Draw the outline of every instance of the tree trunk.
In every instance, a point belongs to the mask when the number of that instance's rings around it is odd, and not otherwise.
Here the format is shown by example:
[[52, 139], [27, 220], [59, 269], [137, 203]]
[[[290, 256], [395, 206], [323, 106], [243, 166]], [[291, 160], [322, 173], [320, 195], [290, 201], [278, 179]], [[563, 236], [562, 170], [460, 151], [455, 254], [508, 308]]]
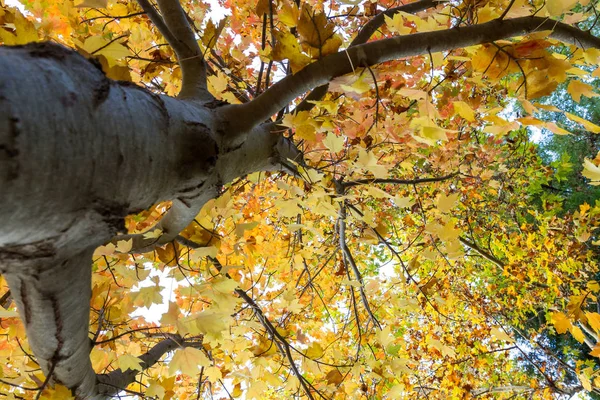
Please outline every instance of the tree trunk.
[[[159, 200], [174, 199], [179, 210], [189, 208], [193, 216], [206, 201], [219, 195], [223, 185], [235, 178], [259, 170], [281, 169], [282, 159], [298, 154], [283, 137], [270, 133], [270, 124], [263, 124], [249, 131], [247, 141], [234, 147], [219, 138], [224, 132], [215, 103], [204, 104], [157, 95], [130, 83], [111, 81], [91, 62], [74, 52], [56, 44], [38, 43], [19, 47], [0, 47], [0, 205], [0, 272], [6, 278], [25, 325], [31, 346], [44, 372], [71, 389], [82, 398], [93, 397], [97, 391], [96, 375], [89, 362], [90, 342], [88, 338], [91, 259], [94, 249], [124, 229], [123, 217], [147, 208]], [[189, 221], [173, 219], [183, 228]]]

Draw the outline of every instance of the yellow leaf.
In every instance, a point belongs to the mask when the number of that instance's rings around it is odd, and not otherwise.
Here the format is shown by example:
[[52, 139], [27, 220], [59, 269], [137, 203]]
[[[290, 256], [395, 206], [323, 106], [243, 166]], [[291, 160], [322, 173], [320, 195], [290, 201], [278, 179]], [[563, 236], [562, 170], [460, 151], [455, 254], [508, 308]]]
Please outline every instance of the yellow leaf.
[[218, 25], [215, 25], [210, 18], [204, 30], [203, 34], [201, 38], [202, 43], [209, 49], [215, 46], [218, 39], [226, 25], [228, 18], [227, 16], [219, 21]]
[[363, 149], [360, 149], [358, 159], [356, 160], [356, 164], [361, 167], [369, 171], [377, 178], [383, 178], [387, 176], [388, 172], [388, 168], [382, 165], [379, 165], [377, 159], [374, 155], [373, 152], [369, 152]]
[[204, 373], [207, 377], [210, 382], [215, 383], [219, 380], [222, 379], [222, 374], [221, 370], [217, 367], [213, 366], [210, 366], [204, 370]]
[[160, 229], [153, 229], [155, 230], [149, 231], [143, 234], [143, 238], [148, 239], [155, 239], [159, 238], [162, 234], [162, 230]]
[[155, 250], [160, 261], [164, 263], [169, 266], [176, 266], [177, 264], [178, 257], [176, 249], [174, 243], [169, 243], [162, 247], [157, 247]]
[[117, 360], [118, 365], [121, 371], [125, 372], [128, 370], [134, 370], [141, 371], [143, 370], [142, 363], [143, 362], [140, 358], [127, 354], [122, 354]]
[[276, 29], [273, 33], [275, 41], [275, 45], [271, 53], [271, 58], [275, 61], [289, 60], [291, 68], [294, 73], [301, 69], [306, 65], [311, 62], [311, 58], [304, 54], [296, 37], [289, 32], [283, 32]]
[[256, 16], [263, 17], [264, 14], [268, 14], [269, 12], [269, 0], [258, 0], [255, 9]]
[[133, 243], [133, 239], [126, 240], [128, 241], [122, 240], [118, 241], [116, 246], [116, 250], [121, 253], [128, 253], [132, 248]]
[[207, 78], [208, 88], [211, 93], [216, 96], [220, 96], [227, 91], [229, 82], [228, 77], [224, 73], [219, 70], [218, 69], [216, 75], [212, 75]]
[[308, 348], [305, 353], [306, 357], [310, 358], [311, 359], [317, 359], [323, 356], [324, 352], [322, 348], [319, 343], [315, 342], [313, 342]]
[[555, 134], [560, 135], [569, 135], [572, 133], [558, 126], [556, 123], [552, 122], [546, 122], [542, 124], [542, 126]]
[[568, 112], [565, 112], [565, 115], [570, 119], [578, 123], [583, 125], [587, 130], [593, 133], [600, 133], [600, 126], [594, 124], [578, 116]]
[[442, 193], [438, 196], [437, 201], [437, 208], [442, 212], [449, 212], [454, 206], [454, 205], [457, 201], [460, 195], [459, 193], [449, 194], [451, 195], [446, 195]]
[[378, 188], [374, 186], [369, 186], [368, 188], [367, 186], [367, 191], [368, 195], [378, 199], [385, 198], [391, 198], [392, 196], [388, 193], [383, 190]]
[[586, 315], [588, 323], [596, 332], [600, 332], [600, 314], [596, 313], [588, 312], [587, 311], [585, 315]]
[[323, 141], [324, 144], [331, 152], [336, 153], [342, 150], [343, 150], [344, 146], [345, 140], [343, 136], [338, 136], [333, 133], [329, 132], [326, 137]]
[[538, 103], [535, 103], [534, 106], [541, 109], [548, 111], [557, 112], [561, 112], [561, 110], [555, 106], [542, 104]]
[[326, 41], [333, 38], [335, 26], [333, 23], [329, 22], [325, 14], [321, 12], [314, 12], [309, 5], [305, 2], [301, 8], [299, 20], [297, 26], [297, 30], [303, 43], [305, 43], [314, 48], [319, 49], [325, 46]]
[[10, 8], [3, 10], [1, 7], [0, 10], [5, 12], [3, 16], [0, 14], [2, 23], [0, 26], [0, 41], [5, 45], [20, 45], [39, 40], [37, 30], [32, 22], [27, 19], [18, 9]]
[[546, 3], [546, 8], [550, 17], [559, 17], [564, 13], [572, 9], [576, 5], [578, 0], [546, 0], [545, 5]]
[[[40, 398], [40, 400], [74, 400], [75, 398], [72, 394], [71, 390], [64, 386], [56, 384], [53, 388], [44, 390], [43, 394]], [[4, 399], [8, 398], [3, 396]]]
[[177, 350], [169, 364], [169, 373], [172, 377], [178, 371], [188, 376], [193, 377], [197, 375], [201, 367], [205, 367], [207, 368], [211, 366], [210, 360], [206, 356], [201, 350], [191, 347], [185, 347], [187, 348]]
[[455, 112], [457, 112], [461, 117], [470, 122], [474, 122], [475, 120], [475, 114], [472, 108], [466, 103], [462, 101], [455, 101], [453, 104]]
[[572, 335], [578, 342], [583, 343], [585, 339], [585, 336], [581, 329], [577, 326], [572, 325], [570, 330]]
[[116, 246], [111, 243], [106, 244], [108, 245], [98, 247], [95, 252], [95, 256], [105, 256], [114, 254], [116, 250]]
[[91, 55], [104, 55], [110, 67], [116, 65], [117, 60], [121, 59], [130, 55], [130, 51], [123, 45], [116, 41], [111, 41], [101, 36], [91, 36], [84, 41], [83, 50], [84, 50]]
[[597, 344], [592, 350], [589, 354], [595, 357], [600, 357], [600, 345]]
[[75, 7], [82, 8], [106, 8], [108, 3], [108, 0], [83, 0], [83, 1], [75, 5]]
[[292, 27], [296, 26], [298, 20], [299, 14], [299, 10], [297, 5], [286, 0], [283, 0], [283, 2], [281, 10], [278, 14], [279, 21], [288, 27]]
[[377, 339], [383, 348], [384, 350], [388, 348], [389, 345], [393, 343], [395, 338], [394, 337], [391, 332], [391, 328], [390, 326], [386, 326], [386, 327], [377, 333], [376, 336]]
[[243, 238], [245, 233], [243, 232], [252, 230], [258, 226], [259, 226], [259, 222], [257, 221], [252, 221], [254, 222], [246, 223], [236, 224], [235, 229], [235, 233], [238, 238]]
[[399, 195], [395, 196], [393, 200], [395, 205], [400, 208], [404, 208], [412, 206], [414, 202], [410, 197], [406, 197], [398, 196]]
[[341, 84], [340, 87], [345, 91], [350, 93], [354, 93], [361, 94], [371, 90], [371, 78], [366, 75], [368, 74], [355, 74], [358, 75], [355, 81], [351, 85], [347, 85]]
[[504, 341], [511, 343], [514, 341], [511, 336], [510, 336], [502, 329], [500, 329], [496, 327], [492, 327], [490, 332], [492, 336], [499, 340]]
[[192, 261], [197, 261], [205, 257], [211, 257], [213, 258], [217, 256], [219, 250], [217, 247], [213, 246], [207, 246], [209, 247], [204, 247], [196, 249], [194, 249], [190, 257]]
[[582, 175], [590, 180], [589, 184], [596, 186], [600, 185], [600, 167], [599, 167], [592, 163], [589, 159], [585, 158], [584, 161]]
[[395, 13], [391, 18], [386, 15], [384, 16], [387, 27], [391, 33], [395, 33], [401, 35], [406, 35], [411, 33], [413, 28], [410, 26], [406, 26], [404, 20], [402, 13]]
[[572, 324], [568, 317], [563, 313], [559, 312], [554, 312], [552, 313], [551, 314], [551, 321], [555, 327], [557, 332], [560, 334], [564, 334], [565, 333], [571, 328]]
[[579, 103], [582, 95], [583, 95], [589, 98], [593, 97], [600, 96], [600, 94], [594, 92], [592, 86], [584, 83], [577, 80], [571, 80], [567, 88], [567, 92], [571, 95], [575, 102]]
[[238, 284], [235, 280], [224, 277], [220, 277], [212, 280], [210, 283], [211, 288], [216, 291], [225, 294], [229, 294], [233, 292], [238, 286]]
[[590, 379], [585, 375], [582, 374], [578, 375], [578, 376], [582, 385], [584, 389], [591, 392], [592, 391], [592, 387]]
[[148, 387], [145, 392], [144, 395], [149, 398], [155, 398], [162, 399], [165, 397], [166, 391], [164, 387], [157, 382], [155, 381], [150, 381], [152, 382]]
[[[600, 291], [600, 283], [596, 282], [598, 281], [589, 281], [586, 285], [589, 291], [596, 292]], [[592, 244], [594, 244], [593, 242]]]
[[237, 398], [242, 396], [243, 392], [241, 386], [239, 383], [235, 385], [231, 394], [232, 394], [232, 397]]
[[179, 308], [176, 302], [169, 302], [169, 306], [167, 312], [163, 314], [160, 321], [163, 326], [170, 325], [175, 325], [179, 317]]

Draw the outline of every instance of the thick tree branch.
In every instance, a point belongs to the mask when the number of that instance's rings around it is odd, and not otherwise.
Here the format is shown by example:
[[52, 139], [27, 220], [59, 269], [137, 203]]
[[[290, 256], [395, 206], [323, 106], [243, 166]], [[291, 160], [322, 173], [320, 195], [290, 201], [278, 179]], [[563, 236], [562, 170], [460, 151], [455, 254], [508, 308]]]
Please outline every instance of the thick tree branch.
[[[107, 374], [102, 374], [97, 376], [98, 380], [98, 393], [101, 399], [111, 396], [115, 396], [124, 388], [135, 381], [136, 376], [141, 372], [129, 369], [125, 371], [118, 369]], [[142, 361], [141, 365], [143, 370], [150, 368], [156, 364], [161, 359], [163, 355], [180, 347], [185, 347], [187, 343], [178, 335], [166, 335], [167, 338], [159, 342], [144, 354], [138, 356]]]
[[366, 23], [355, 37], [350, 44], [350, 46], [354, 46], [366, 43], [371, 37], [385, 22], [385, 16], [391, 18], [398, 13], [401, 12], [412, 14], [432, 8], [444, 3], [444, 1], [432, 0], [422, 0], [388, 9], [378, 14]]
[[4, 275], [10, 287], [26, 330], [29, 343], [41, 368], [51, 379], [72, 389], [75, 394], [84, 397], [95, 390], [96, 375], [92, 368], [89, 356], [91, 343], [88, 337], [89, 315], [89, 302], [91, 294], [91, 261], [93, 249], [89, 249], [69, 259], [46, 265], [39, 261], [33, 261], [39, 273], [33, 274], [24, 264], [22, 270], [9, 272]]
[[[421, 0], [412, 3], [392, 8], [378, 14], [366, 23], [348, 46], [351, 47], [366, 43], [371, 37], [385, 22], [385, 17], [392, 17], [399, 12], [416, 13], [436, 6], [443, 2], [435, 0]], [[329, 85], [325, 84], [313, 89], [307, 96], [295, 109], [297, 111], [308, 111], [315, 105], [310, 102], [321, 100], [329, 90]]]
[[182, 72], [182, 86], [178, 97], [196, 99], [207, 102], [215, 99], [208, 91], [206, 77], [206, 66], [203, 54], [195, 38], [194, 32], [188, 21], [185, 13], [178, 0], [156, 0], [163, 17], [158, 13], [149, 0], [138, 0], [139, 4], [176, 53]]
[[470, 26], [395, 37], [367, 43], [327, 56], [307, 66], [295, 74], [286, 77], [272, 86], [251, 102], [245, 104], [223, 107], [220, 111], [222, 120], [229, 123], [229, 135], [244, 135], [245, 127], [255, 125], [269, 118], [296, 98], [311, 89], [324, 84], [335, 78], [352, 72], [355, 66], [372, 66], [383, 62], [401, 58], [445, 51], [471, 46], [545, 30], [552, 31], [550, 36], [565, 43], [574, 44], [582, 48], [600, 48], [600, 38], [563, 23], [545, 18], [530, 16], [506, 20], [494, 20], [486, 23]]
[[[172, 206], [159, 222], [142, 234], [121, 235], [114, 237], [110, 242], [116, 245], [120, 241], [133, 240], [132, 247], [129, 253], [145, 253], [174, 240], [180, 232], [188, 226], [208, 201], [219, 196], [223, 186], [237, 178], [254, 172], [265, 171], [284, 171], [293, 175], [297, 174], [293, 163], [303, 163], [301, 154], [292, 141], [277, 132], [274, 124], [265, 124], [253, 130], [248, 139], [239, 148], [235, 148], [218, 157], [211, 179], [207, 180], [197, 187], [192, 187], [190, 192], [182, 194], [179, 198], [175, 199]], [[157, 229], [163, 232], [159, 237], [144, 237], [146, 233], [155, 231]]]
[[[205, 193], [191, 202], [187, 203], [177, 199], [173, 200], [172, 206], [161, 219], [161, 220], [145, 233], [141, 234], [135, 234], [121, 235], [114, 237], [110, 242], [116, 246], [120, 241], [127, 241], [132, 240], [132, 247], [129, 253], [132, 254], [146, 253], [152, 251], [156, 248], [173, 241], [177, 235], [189, 225], [200, 211], [203, 205], [209, 200], [217, 196], [217, 191], [213, 193]], [[146, 236], [146, 233], [157, 231], [158, 230], [162, 232], [158, 237]]]

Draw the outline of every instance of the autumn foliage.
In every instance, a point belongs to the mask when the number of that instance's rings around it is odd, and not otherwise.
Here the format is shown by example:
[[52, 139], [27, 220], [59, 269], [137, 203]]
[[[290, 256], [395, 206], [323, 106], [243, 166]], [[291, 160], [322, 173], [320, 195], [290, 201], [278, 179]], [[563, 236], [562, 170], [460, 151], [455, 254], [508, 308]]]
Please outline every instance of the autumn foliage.
[[[599, 95], [592, 84], [599, 75], [600, 50], [561, 43], [545, 30], [486, 44], [398, 59], [373, 66], [352, 65], [354, 72], [333, 80], [325, 97], [299, 98], [275, 116], [279, 132], [291, 138], [304, 155], [301, 161], [289, 162], [295, 173], [271, 172], [252, 173], [224, 186], [218, 198], [210, 201], [175, 241], [142, 254], [129, 254], [132, 242], [118, 239], [95, 250], [89, 334], [95, 345], [90, 355], [95, 372], [138, 370], [137, 379], [121, 393], [151, 399], [232, 398], [391, 399], [566, 398], [580, 391], [600, 395], [600, 323], [598, 271], [600, 204], [580, 204], [576, 212], [563, 209], [564, 195], [544, 188], [556, 171], [541, 161], [527, 129], [563, 136], [579, 128], [598, 134], [600, 128], [583, 113], [569, 112], [543, 98], [561, 87], [576, 101]], [[221, 0], [224, 16], [202, 1], [182, 1], [208, 64], [208, 88], [217, 99], [233, 104], [249, 102], [276, 82], [327, 56], [347, 48], [369, 20], [401, 4], [395, 1]], [[96, 61], [108, 78], [136, 83], [155, 93], [177, 95], [182, 75], [174, 53], [135, 1], [108, 0], [24, 0], [22, 11], [6, 4], [0, 8], [0, 41], [9, 46], [44, 40], [59, 42]], [[596, 1], [531, 0], [439, 1], [418, 11], [387, 14], [368, 40], [464, 27], [491, 21], [535, 15], [596, 32]], [[7, 295], [0, 310], [0, 398], [70, 399], [71, 391], [46, 381], [29, 349], [23, 325]], [[166, 201], [125, 220], [127, 232], [158, 238], [163, 232], [152, 228], [172, 204]], [[158, 363], [147, 369], [139, 356], [166, 338], [178, 343]], [[575, 166], [591, 184], [600, 184], [600, 156]], [[547, 343], [555, 337], [575, 338], [559, 351]], [[550, 112], [565, 115], [568, 125], [546, 119]], [[0, 296], [8, 290], [2, 280]]]

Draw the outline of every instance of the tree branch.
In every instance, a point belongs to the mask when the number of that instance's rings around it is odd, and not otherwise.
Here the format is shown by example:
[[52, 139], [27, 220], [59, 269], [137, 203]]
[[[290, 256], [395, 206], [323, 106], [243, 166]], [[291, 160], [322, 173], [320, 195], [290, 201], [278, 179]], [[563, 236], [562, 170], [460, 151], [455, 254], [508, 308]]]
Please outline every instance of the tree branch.
[[[132, 240], [132, 248], [128, 253], [133, 254], [146, 253], [152, 251], [156, 248], [173, 241], [177, 235], [187, 227], [194, 219], [200, 211], [203, 205], [211, 199], [217, 196], [216, 192], [213, 194], [206, 194], [197, 198], [192, 202], [186, 203], [178, 199], [173, 200], [172, 206], [162, 218], [162, 219], [146, 232], [141, 234], [134, 234], [120, 235], [113, 238], [110, 243], [116, 245], [121, 241], [125, 241]], [[159, 237], [149, 237], [145, 236], [148, 232], [153, 232], [158, 229], [162, 232]]]
[[0, 298], [0, 307], [7, 309], [10, 305], [12, 301], [11, 291], [9, 290], [3, 294]]
[[73, 393], [84, 398], [95, 391], [96, 375], [92, 368], [89, 356], [91, 345], [88, 335], [89, 317], [89, 301], [91, 294], [91, 262], [93, 249], [88, 249], [65, 260], [52, 260], [52, 264], [38, 260], [34, 261], [37, 274], [31, 274], [28, 266], [24, 264], [22, 270], [6, 273], [4, 276], [8, 283], [27, 333], [29, 343], [44, 374], [50, 378], [52, 382], [57, 382], [71, 389]]
[[387, 61], [407, 57], [439, 52], [476, 45], [545, 30], [552, 31], [550, 36], [563, 42], [577, 45], [582, 48], [600, 48], [600, 38], [563, 23], [545, 18], [528, 16], [506, 20], [497, 19], [486, 23], [464, 27], [400, 36], [367, 43], [327, 56], [307, 66], [295, 74], [286, 77], [275, 84], [249, 103], [237, 105], [230, 105], [220, 109], [221, 119], [229, 125], [229, 136], [243, 136], [246, 127], [255, 126], [269, 118], [296, 98], [312, 88], [325, 84], [334, 78], [350, 73], [356, 65], [371, 66]]
[[188, 21], [185, 13], [178, 0], [157, 0], [162, 18], [148, 0], [138, 0], [139, 4], [176, 53], [182, 72], [182, 86], [178, 98], [198, 99], [206, 103], [215, 99], [208, 91], [206, 77], [206, 66], [203, 54], [195, 38], [194, 32]]
[[[375, 327], [381, 329], [381, 325], [373, 313], [364, 290], [364, 281], [362, 275], [359, 270], [347, 244], [345, 232], [346, 230], [346, 206], [344, 202], [340, 202], [340, 209], [338, 215], [339, 215], [337, 223], [339, 239], [339, 246], [342, 251], [344, 264], [349, 265], [356, 279], [360, 284], [358, 288], [363, 305], [368, 315]], [[343, 192], [338, 194], [343, 195]]]
[[[133, 240], [130, 254], [148, 252], [174, 240], [180, 232], [190, 224], [203, 207], [210, 199], [217, 198], [221, 192], [222, 186], [240, 177], [254, 172], [265, 171], [283, 171], [293, 175], [297, 175], [294, 163], [302, 164], [302, 154], [290, 139], [286, 138], [279, 132], [275, 130], [275, 124], [263, 124], [252, 131], [246, 141], [240, 146], [219, 155], [210, 179], [188, 193], [184, 193], [178, 198], [173, 201], [173, 205], [160, 221], [144, 233], [121, 235], [115, 237], [109, 242], [115, 245], [121, 241]], [[143, 237], [146, 233], [155, 231], [157, 228], [163, 232], [159, 237]]]
[[447, 180], [459, 175], [459, 171], [454, 173], [439, 177], [426, 178], [408, 179], [397, 179], [393, 178], [375, 179], [364, 179], [346, 182], [342, 182], [343, 188], [348, 188], [361, 185], [378, 184], [404, 184], [409, 185], [425, 183], [439, 182]]
[[491, 262], [501, 269], [504, 269], [505, 265], [502, 261], [478, 246], [476, 243], [472, 242], [465, 238], [461, 236], [459, 237], [459, 241], [466, 246], [473, 250], [484, 258]]
[[[97, 388], [99, 395], [107, 397], [116, 395], [130, 384], [134, 382], [137, 375], [140, 371], [129, 369], [125, 371], [118, 369], [107, 374], [103, 374], [97, 375], [98, 383]], [[161, 341], [154, 346], [147, 352], [137, 357], [142, 360], [141, 366], [143, 370], [150, 368], [154, 365], [161, 359], [163, 355], [180, 347], [185, 347], [186, 344], [179, 335], [172, 335], [168, 334], [166, 339]]]
[[[367, 22], [352, 41], [348, 47], [351, 47], [366, 43], [371, 37], [385, 22], [385, 17], [391, 17], [400, 12], [404, 12], [413, 14], [436, 6], [443, 2], [434, 0], [422, 0], [392, 8], [378, 14]], [[312, 90], [307, 96], [295, 109], [297, 111], [307, 111], [315, 107], [310, 101], [318, 101], [322, 99], [329, 90], [329, 85], [325, 84]]]

